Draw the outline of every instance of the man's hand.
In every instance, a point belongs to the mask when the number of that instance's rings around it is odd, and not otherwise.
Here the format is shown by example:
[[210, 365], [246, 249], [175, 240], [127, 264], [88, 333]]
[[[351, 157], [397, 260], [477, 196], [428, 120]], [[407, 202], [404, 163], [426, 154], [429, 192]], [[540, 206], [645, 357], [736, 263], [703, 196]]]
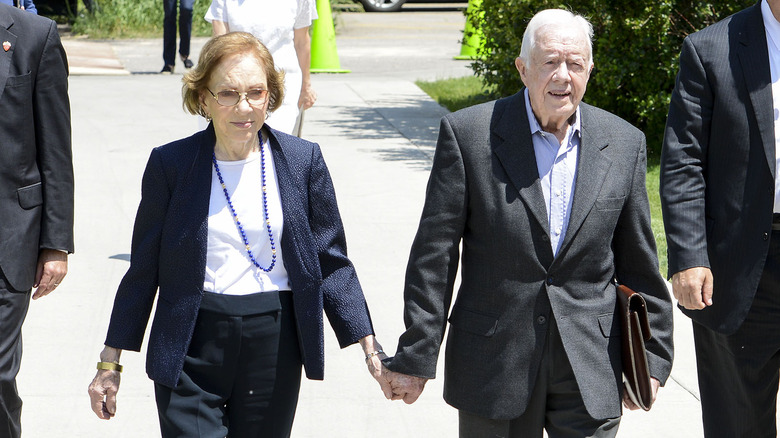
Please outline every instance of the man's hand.
[[35, 283], [33, 286], [36, 290], [32, 297], [33, 300], [46, 296], [56, 288], [67, 274], [67, 259], [68, 255], [66, 252], [52, 249], [42, 249], [40, 252], [36, 272]]
[[672, 277], [672, 284], [673, 294], [680, 305], [689, 310], [700, 310], [712, 305], [713, 287], [713, 276], [710, 268], [700, 267], [694, 267], [675, 273]]
[[428, 379], [395, 372], [387, 370], [386, 373], [386, 377], [392, 388], [392, 400], [403, 400], [405, 403], [410, 404], [414, 403], [420, 396]]
[[[630, 398], [627, 391], [624, 388], [622, 400], [623, 404], [627, 409], [632, 410], [637, 410], [641, 408], [635, 404]], [[656, 400], [657, 393], [660, 386], [660, 382], [656, 379], [651, 377], [652, 398], [653, 402]]]

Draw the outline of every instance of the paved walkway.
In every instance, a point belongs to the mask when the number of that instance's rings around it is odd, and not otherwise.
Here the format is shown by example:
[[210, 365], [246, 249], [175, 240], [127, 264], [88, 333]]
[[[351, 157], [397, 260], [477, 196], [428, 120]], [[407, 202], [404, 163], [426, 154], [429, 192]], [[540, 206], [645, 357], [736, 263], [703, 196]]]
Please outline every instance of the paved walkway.
[[[180, 75], [156, 75], [162, 65], [160, 40], [102, 41], [64, 39], [71, 64], [70, 88], [76, 180], [76, 253], [71, 259], [69, 276], [56, 293], [32, 304], [25, 328], [25, 356], [18, 386], [25, 402], [23, 425], [26, 437], [159, 437], [151, 382], [145, 377], [143, 353], [126, 352], [121, 359], [125, 367], [116, 418], [101, 422], [90, 412], [86, 388], [95, 372], [94, 366], [103, 341], [115, 290], [128, 265], [131, 229], [140, 195], [140, 179], [150, 148], [193, 133], [198, 127], [197, 119], [181, 111]], [[419, 216], [440, 117], [447, 112], [412, 83], [417, 79], [433, 79], [472, 74], [466, 63], [451, 58], [458, 54], [463, 15], [452, 13], [340, 14], [338, 43], [341, 64], [353, 72], [345, 75], [315, 75], [313, 81], [320, 98], [307, 114], [303, 137], [320, 143], [334, 180], [350, 247], [350, 255], [358, 270], [372, 312], [378, 338], [391, 353], [402, 330], [402, 286], [406, 261]], [[457, 437], [457, 412], [442, 401], [442, 379], [430, 381], [421, 399], [414, 405], [386, 401], [366, 371], [360, 348], [356, 345], [340, 351], [334, 336], [326, 330], [326, 381], [304, 381], [293, 437]], [[651, 413], [625, 413], [620, 437], [696, 437], [702, 435], [689, 321], [676, 311], [676, 360], [672, 375]], [[194, 39], [193, 50], [197, 54], [205, 39]]]

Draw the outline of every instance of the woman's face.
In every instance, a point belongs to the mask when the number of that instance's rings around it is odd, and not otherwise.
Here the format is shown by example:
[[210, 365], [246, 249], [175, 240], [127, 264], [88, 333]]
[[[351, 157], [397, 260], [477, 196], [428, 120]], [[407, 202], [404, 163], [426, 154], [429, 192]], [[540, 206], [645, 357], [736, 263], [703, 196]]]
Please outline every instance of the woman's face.
[[266, 74], [260, 62], [251, 54], [237, 54], [225, 58], [215, 69], [208, 84], [208, 89], [201, 94], [201, 102], [207, 114], [212, 118], [218, 145], [240, 147], [250, 142], [257, 142], [258, 132], [265, 122], [269, 98]]

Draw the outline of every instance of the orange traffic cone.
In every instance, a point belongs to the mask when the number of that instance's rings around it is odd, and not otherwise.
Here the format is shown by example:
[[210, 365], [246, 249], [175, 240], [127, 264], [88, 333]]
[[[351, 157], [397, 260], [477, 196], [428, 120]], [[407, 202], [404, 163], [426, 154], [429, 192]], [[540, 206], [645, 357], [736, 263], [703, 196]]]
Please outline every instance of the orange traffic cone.
[[318, 19], [314, 21], [312, 31], [310, 71], [313, 73], [349, 73], [350, 70], [341, 69], [336, 47], [335, 32], [331, 13], [330, 0], [317, 0], [316, 5], [318, 15]]
[[480, 27], [475, 27], [473, 23], [472, 24], [471, 13], [477, 8], [481, 6], [482, 0], [469, 0], [467, 8], [467, 17], [464, 32], [464, 37], [461, 48], [460, 55], [454, 57], [454, 59], [461, 60], [472, 60], [478, 58], [477, 50], [483, 45], [483, 35]]

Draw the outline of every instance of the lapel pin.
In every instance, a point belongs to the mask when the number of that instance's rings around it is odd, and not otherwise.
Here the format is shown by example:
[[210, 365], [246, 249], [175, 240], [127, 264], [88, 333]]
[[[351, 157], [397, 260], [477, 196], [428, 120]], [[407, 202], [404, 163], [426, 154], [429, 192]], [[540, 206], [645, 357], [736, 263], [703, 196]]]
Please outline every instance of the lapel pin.
[[11, 43], [8, 41], [4, 41], [2, 44], [4, 51], [8, 52], [7, 51], [11, 48]]

